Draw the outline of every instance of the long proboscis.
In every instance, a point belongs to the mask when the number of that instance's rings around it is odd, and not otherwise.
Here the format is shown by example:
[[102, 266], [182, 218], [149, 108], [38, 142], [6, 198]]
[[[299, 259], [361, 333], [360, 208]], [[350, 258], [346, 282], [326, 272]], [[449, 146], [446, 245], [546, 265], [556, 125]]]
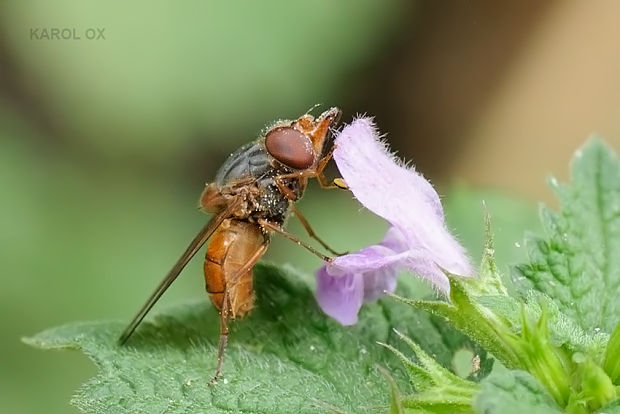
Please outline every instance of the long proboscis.
[[235, 205], [229, 205], [229, 207], [210, 220], [200, 231], [190, 243], [184, 252], [172, 268], [165, 277], [159, 284], [156, 289], [123, 332], [119, 338], [119, 344], [125, 344], [148, 313], [165, 292], [176, 279], [187, 264], [191, 259], [200, 249], [222, 223], [226, 218], [230, 217], [230, 213], [234, 209]]

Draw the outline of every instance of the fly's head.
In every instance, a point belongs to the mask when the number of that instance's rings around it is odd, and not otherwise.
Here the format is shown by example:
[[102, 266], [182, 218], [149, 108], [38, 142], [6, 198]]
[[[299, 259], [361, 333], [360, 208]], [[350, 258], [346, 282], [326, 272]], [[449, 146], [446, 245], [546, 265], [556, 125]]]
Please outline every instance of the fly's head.
[[309, 114], [305, 114], [296, 120], [279, 123], [270, 128], [265, 135], [265, 146], [268, 153], [280, 163], [294, 170], [306, 170], [316, 168], [323, 152], [323, 148], [331, 126], [338, 122], [341, 112], [339, 108], [333, 107], [326, 111], [316, 118]]

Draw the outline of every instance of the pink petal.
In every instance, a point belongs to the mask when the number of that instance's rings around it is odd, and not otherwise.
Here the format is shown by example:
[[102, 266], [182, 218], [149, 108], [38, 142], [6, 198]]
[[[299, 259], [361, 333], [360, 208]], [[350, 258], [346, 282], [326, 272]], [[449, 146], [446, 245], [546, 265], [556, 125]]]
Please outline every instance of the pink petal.
[[390, 249], [380, 245], [374, 245], [365, 248], [357, 252], [338, 257], [326, 266], [328, 270], [329, 275], [337, 277], [349, 273], [362, 273], [376, 270], [388, 267], [394, 267], [400, 265], [410, 256], [408, 251], [397, 253]]
[[357, 316], [363, 302], [364, 290], [364, 284], [361, 274], [349, 274], [338, 277], [334, 277], [329, 275], [325, 266], [317, 271], [317, 289], [316, 296], [318, 304], [325, 313], [339, 322], [343, 325], [352, 325], [356, 323], [358, 318]]
[[364, 283], [364, 302], [368, 302], [373, 301], [385, 295], [386, 292], [394, 292], [397, 284], [398, 268], [396, 267], [384, 267], [374, 271], [363, 273], [362, 275]]
[[358, 200], [368, 209], [387, 220], [400, 232], [410, 251], [415, 252], [414, 256], [420, 258], [426, 264], [418, 266], [411, 262], [408, 267], [418, 269], [416, 272], [434, 282], [442, 283], [437, 274], [440, 269], [427, 263], [435, 263], [454, 274], [463, 275], [471, 275], [472, 269], [464, 250], [445, 227], [442, 207], [438, 196], [432, 185], [411, 167], [406, 167], [387, 150], [386, 146], [380, 139], [374, 123], [368, 118], [359, 118], [343, 129], [335, 140], [337, 147], [334, 153], [334, 158], [345, 181]]
[[363, 302], [376, 299], [388, 291], [395, 290], [397, 273], [402, 269], [406, 269], [428, 280], [440, 290], [448, 294], [449, 282], [442, 269], [458, 275], [471, 275], [472, 269], [465, 251], [446, 228], [441, 203], [432, 185], [411, 167], [406, 167], [391, 154], [380, 140], [374, 124], [367, 118], [360, 118], [344, 128], [335, 141], [337, 146], [334, 157], [341, 173], [352, 192], [365, 207], [390, 222], [391, 226], [380, 244], [367, 247], [357, 252], [337, 258], [317, 271], [317, 302], [326, 313], [345, 325], [354, 324]]
[[357, 314], [363, 302], [375, 300], [385, 294], [386, 291], [393, 292], [396, 287], [398, 270], [409, 257], [409, 253], [394, 251], [406, 249], [396, 231], [389, 230], [383, 242], [379, 245], [370, 246], [354, 253], [338, 257], [331, 263], [324, 265], [317, 273], [317, 301], [324, 312], [344, 325], [350, 325], [357, 322]]

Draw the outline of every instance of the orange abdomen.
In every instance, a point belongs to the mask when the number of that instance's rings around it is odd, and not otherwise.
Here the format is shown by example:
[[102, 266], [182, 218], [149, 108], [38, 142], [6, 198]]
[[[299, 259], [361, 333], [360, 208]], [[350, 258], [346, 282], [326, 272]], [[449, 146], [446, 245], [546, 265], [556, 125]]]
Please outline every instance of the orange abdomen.
[[265, 241], [264, 237], [260, 227], [256, 224], [232, 219], [228, 219], [223, 222], [213, 235], [207, 251], [204, 266], [204, 271], [207, 291], [213, 304], [221, 311], [224, 298], [224, 293], [228, 290], [229, 309], [233, 318], [247, 314], [252, 309], [254, 300], [253, 283], [253, 273], [251, 268], [245, 272], [239, 273]]

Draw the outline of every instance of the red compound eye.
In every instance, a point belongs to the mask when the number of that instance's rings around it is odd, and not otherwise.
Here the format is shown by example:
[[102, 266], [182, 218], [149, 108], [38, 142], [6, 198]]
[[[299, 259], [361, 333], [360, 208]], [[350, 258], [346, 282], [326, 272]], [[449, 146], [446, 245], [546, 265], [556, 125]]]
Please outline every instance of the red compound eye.
[[268, 132], [265, 139], [265, 146], [270, 155], [286, 166], [296, 169], [301, 170], [309, 168], [314, 163], [314, 152], [312, 142], [309, 137], [291, 127], [279, 127]]

